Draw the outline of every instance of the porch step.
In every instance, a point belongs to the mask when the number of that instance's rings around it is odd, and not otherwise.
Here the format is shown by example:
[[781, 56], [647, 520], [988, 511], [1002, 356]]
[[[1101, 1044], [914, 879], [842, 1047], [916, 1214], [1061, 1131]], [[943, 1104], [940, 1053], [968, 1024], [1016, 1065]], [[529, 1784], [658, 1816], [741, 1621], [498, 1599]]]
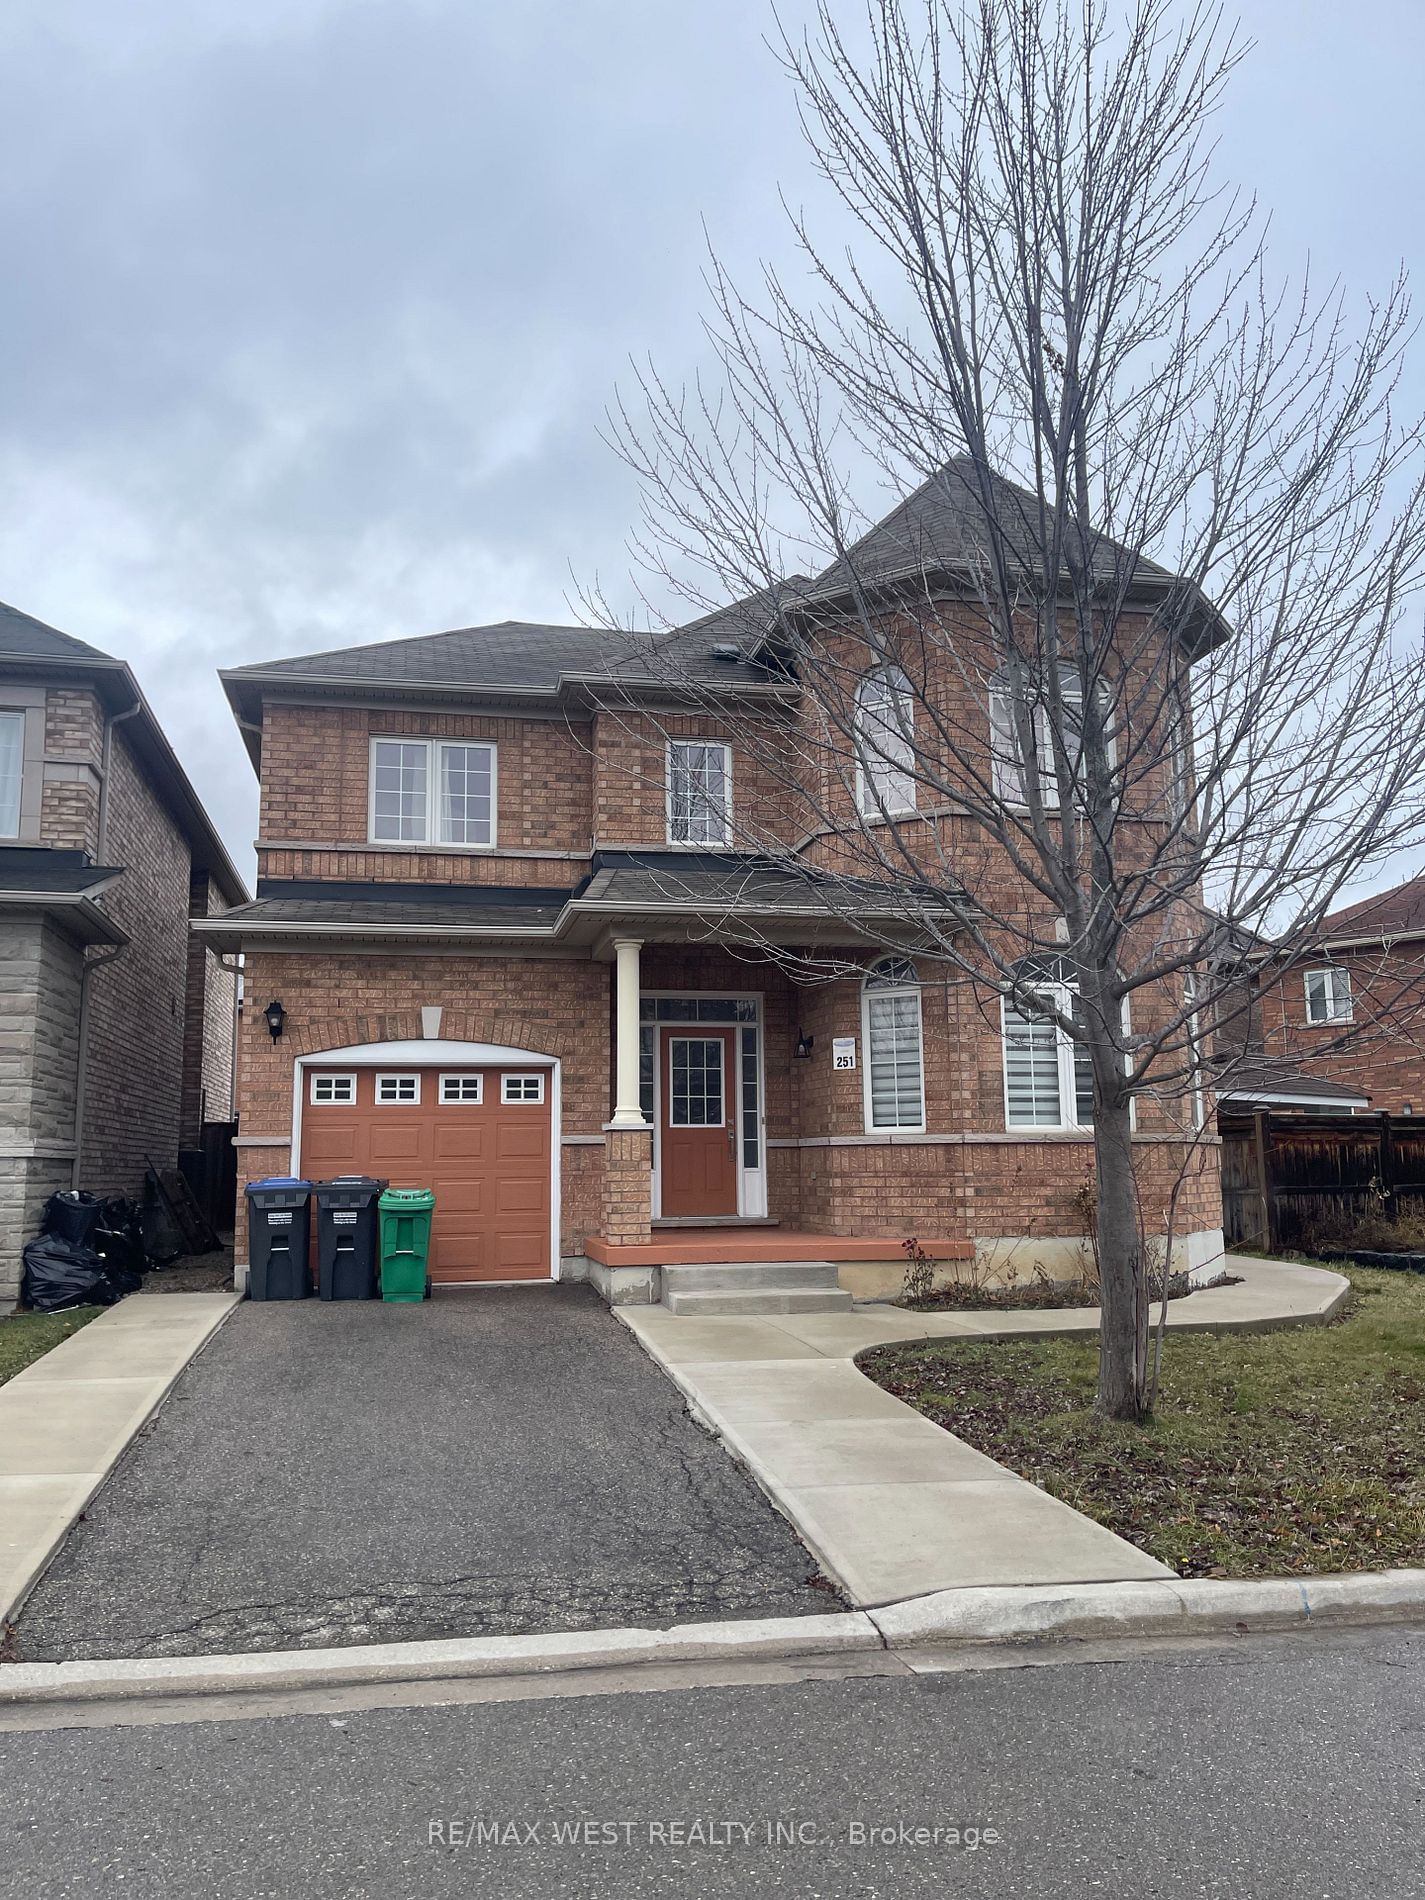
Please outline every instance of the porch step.
[[707, 1316], [829, 1312], [849, 1308], [853, 1296], [839, 1286], [835, 1264], [823, 1261], [793, 1261], [664, 1266], [663, 1271], [663, 1305], [673, 1313]]
[[839, 1288], [793, 1287], [739, 1290], [669, 1291], [664, 1294], [663, 1305], [672, 1313], [696, 1316], [724, 1316], [831, 1312], [850, 1308], [853, 1295]]
[[670, 1264], [663, 1267], [664, 1290], [691, 1291], [775, 1289], [795, 1287], [837, 1288], [839, 1284], [836, 1264], [823, 1260], [795, 1260], [791, 1261], [737, 1262], [697, 1264]]

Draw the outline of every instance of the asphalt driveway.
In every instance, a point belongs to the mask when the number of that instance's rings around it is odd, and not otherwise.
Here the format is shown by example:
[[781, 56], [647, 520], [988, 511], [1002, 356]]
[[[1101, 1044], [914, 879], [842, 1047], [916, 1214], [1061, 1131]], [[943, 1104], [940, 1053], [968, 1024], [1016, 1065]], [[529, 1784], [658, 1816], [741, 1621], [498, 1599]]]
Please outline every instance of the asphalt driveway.
[[816, 1564], [751, 1481], [686, 1413], [679, 1393], [588, 1288], [488, 1288], [411, 1307], [364, 1303], [243, 1304], [183, 1375], [156, 1418], [134, 1442], [23, 1609], [13, 1654], [35, 1659], [204, 1653], [836, 1611], [839, 1599], [811, 1583]]

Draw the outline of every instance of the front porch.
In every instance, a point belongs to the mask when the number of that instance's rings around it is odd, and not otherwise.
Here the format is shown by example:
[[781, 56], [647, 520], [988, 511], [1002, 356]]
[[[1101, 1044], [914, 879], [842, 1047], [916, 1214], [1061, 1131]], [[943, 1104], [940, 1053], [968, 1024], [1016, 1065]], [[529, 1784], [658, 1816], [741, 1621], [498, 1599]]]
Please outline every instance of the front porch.
[[[898, 1270], [905, 1262], [904, 1245], [898, 1238], [836, 1235], [783, 1229], [775, 1223], [759, 1222], [689, 1226], [655, 1222], [650, 1240], [640, 1243], [620, 1243], [592, 1234], [585, 1239], [586, 1256], [607, 1267], [819, 1260], [841, 1263], [895, 1263]], [[975, 1257], [973, 1240], [933, 1236], [920, 1238], [920, 1245], [936, 1260], [965, 1260]]]

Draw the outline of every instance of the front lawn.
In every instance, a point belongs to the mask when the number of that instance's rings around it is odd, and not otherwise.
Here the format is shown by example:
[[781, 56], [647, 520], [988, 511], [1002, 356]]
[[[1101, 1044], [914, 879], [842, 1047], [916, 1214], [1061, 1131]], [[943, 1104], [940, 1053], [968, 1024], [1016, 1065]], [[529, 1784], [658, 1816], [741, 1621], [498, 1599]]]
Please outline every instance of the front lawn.
[[967, 1345], [946, 1341], [875, 1349], [857, 1363], [877, 1383], [976, 1447], [1188, 1576], [1257, 1576], [1425, 1564], [1425, 1276], [1351, 1268], [1354, 1296], [1345, 1317], [1325, 1326], [1264, 1334], [1168, 1335], [1157, 1416], [1142, 1428], [1103, 1420], [1092, 1411], [1098, 1346], [1091, 1338]]
[[21, 1314], [0, 1318], [0, 1386], [100, 1314], [105, 1309], [97, 1306], [84, 1306], [53, 1314]]

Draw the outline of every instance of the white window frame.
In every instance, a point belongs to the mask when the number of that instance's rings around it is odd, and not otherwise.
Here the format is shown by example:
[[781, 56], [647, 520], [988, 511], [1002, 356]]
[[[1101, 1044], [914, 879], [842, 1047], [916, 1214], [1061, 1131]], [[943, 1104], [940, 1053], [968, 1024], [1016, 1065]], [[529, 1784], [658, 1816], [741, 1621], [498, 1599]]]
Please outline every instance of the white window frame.
[[[1306, 1020], [1308, 1026], [1325, 1027], [1352, 1022], [1354, 1015], [1354, 1001], [1350, 971], [1342, 965], [1327, 965], [1304, 971], [1304, 989]], [[1318, 978], [1325, 979], [1322, 994], [1325, 1013], [1318, 1015], [1313, 1012], [1312, 981]]]
[[1207, 1112], [1204, 1075], [1205, 1061], [1198, 987], [1196, 976], [1190, 971], [1184, 977], [1184, 998], [1187, 1009], [1186, 1023], [1191, 1071], [1194, 1131], [1200, 1134], [1206, 1126]]
[[[501, 1106], [543, 1106], [545, 1096], [543, 1071], [501, 1075]], [[514, 1096], [510, 1095], [510, 1086], [514, 1083], [520, 1084], [522, 1093]], [[524, 1086], [534, 1083], [535, 1093], [531, 1095], [523, 1092]]]
[[[483, 1072], [441, 1072], [438, 1081], [438, 1105], [443, 1106], [467, 1106], [483, 1104]], [[472, 1082], [476, 1085], [473, 1096], [463, 1093], [464, 1086]], [[448, 1085], [457, 1085], [461, 1092], [447, 1094]]]
[[[1013, 716], [1014, 701], [1005, 681], [1005, 672], [1002, 668], [991, 680], [989, 688], [989, 729], [994, 796], [1015, 807], [1026, 807], [1025, 778], [1028, 763], [1019, 756], [1017, 726]], [[1033, 708], [1035, 741], [1039, 757], [1041, 804], [1047, 809], [1058, 809], [1058, 788], [1053, 755], [1053, 738], [1048, 707], [1040, 703]], [[1060, 697], [1065, 701], [1083, 707], [1078, 675], [1072, 668], [1060, 667]], [[1109, 768], [1117, 767], [1116, 736], [1110, 723], [1105, 737]], [[1109, 713], [1106, 689], [1099, 689], [1106, 719]], [[1003, 749], [1002, 739], [1014, 745], [1013, 757]]]
[[[368, 843], [380, 848], [393, 850], [422, 848], [451, 852], [481, 852], [496, 849], [498, 836], [498, 746], [493, 740], [444, 737], [430, 738], [392, 732], [370, 734], [368, 754]], [[439, 835], [439, 794], [440, 754], [444, 748], [480, 748], [488, 753], [490, 762], [490, 818], [488, 839], [470, 842], [441, 839]], [[425, 748], [426, 758], [425, 828], [422, 837], [411, 839], [380, 838], [376, 829], [376, 769], [377, 749], [382, 743]]]
[[[684, 737], [668, 740], [665, 749], [665, 830], [669, 846], [685, 849], [711, 849], [726, 848], [731, 841], [733, 804], [732, 751], [730, 744], [721, 740]], [[721, 837], [714, 839], [702, 839], [676, 836], [674, 806], [674, 753], [692, 746], [704, 751], [719, 750], [723, 756], [723, 804]]]
[[[421, 1101], [421, 1076], [419, 1071], [402, 1070], [398, 1071], [377, 1071], [374, 1083], [374, 1101], [376, 1106], [419, 1106]], [[414, 1083], [413, 1095], [383, 1097], [383, 1088], [388, 1084], [400, 1085], [407, 1082]]]
[[[334, 1073], [312, 1073], [309, 1080], [309, 1099], [312, 1106], [354, 1106], [357, 1099], [357, 1078], [354, 1071]], [[321, 1096], [318, 1092], [319, 1085], [342, 1084], [349, 1092], [340, 1096]]]
[[[867, 673], [857, 684], [854, 723], [856, 754], [856, 798], [858, 810], [865, 816], [888, 818], [912, 815], [917, 808], [914, 688], [902, 667], [888, 662]], [[876, 714], [879, 730], [868, 749], [864, 728], [870, 718], [864, 700], [872, 687], [889, 692], [901, 705], [889, 715], [896, 729], [889, 730], [886, 718]], [[905, 803], [893, 802], [892, 792], [895, 783], [904, 787]], [[905, 758], [899, 761], [889, 756], [892, 746], [905, 745]], [[892, 783], [882, 786], [881, 778]]]
[[[1093, 1122], [1078, 1120], [1078, 1094], [1075, 1055], [1079, 1045], [1056, 1020], [1049, 1023], [1055, 1032], [1060, 1120], [1055, 1123], [1013, 1121], [1010, 1112], [1007, 1025], [1006, 1017], [1011, 999], [1001, 995], [1001, 1062], [1005, 1127], [1008, 1132], [1031, 1137], [1036, 1134], [1092, 1133]], [[1075, 985], [1063, 982], [1023, 985], [1045, 999], [1061, 1015], [1070, 1015], [1078, 993]], [[1128, 1035], [1130, 1022], [1128, 1000], [1124, 998], [1120, 1006], [1123, 1035]], [[1130, 1127], [1137, 1128], [1136, 1097], [1129, 1102]], [[1131, 1056], [1125, 1051], [1125, 1068], [1131, 1068]], [[1064, 1119], [1066, 1104], [1072, 1119]]]
[[[880, 958], [867, 972], [861, 983], [861, 1043], [863, 1058], [863, 1118], [865, 1133], [883, 1135], [908, 1135], [926, 1133], [925, 1045], [921, 985], [918, 977], [912, 982], [875, 982], [876, 973], [890, 963], [909, 962], [905, 957]], [[920, 1115], [916, 1122], [877, 1123], [874, 1119], [872, 1080], [873, 1054], [870, 1006], [872, 998], [913, 996], [915, 1004], [915, 1025], [919, 1056], [919, 1083]]]
[[27, 716], [24, 710], [0, 707], [0, 723], [13, 722], [17, 729], [16, 760], [13, 795], [13, 824], [4, 823], [4, 808], [0, 805], [0, 838], [6, 841], [19, 840], [23, 833], [26, 763]]

